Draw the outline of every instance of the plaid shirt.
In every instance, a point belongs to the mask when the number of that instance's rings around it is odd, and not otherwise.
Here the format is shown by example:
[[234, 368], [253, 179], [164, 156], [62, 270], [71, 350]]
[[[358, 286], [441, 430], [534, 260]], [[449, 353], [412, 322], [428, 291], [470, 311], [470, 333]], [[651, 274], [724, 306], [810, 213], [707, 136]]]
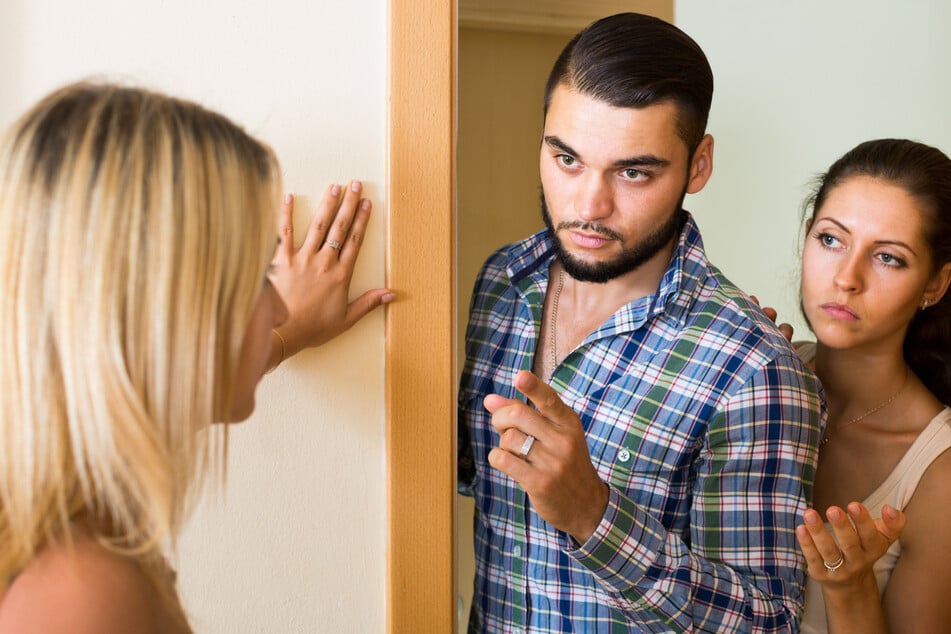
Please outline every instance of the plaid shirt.
[[582, 420], [592, 462], [609, 488], [609, 504], [595, 533], [581, 546], [537, 516], [521, 486], [488, 465], [487, 453], [500, 442], [481, 400], [489, 392], [525, 400], [511, 385], [518, 370], [532, 370], [553, 251], [547, 230], [498, 251], [485, 263], [475, 287], [467, 332], [466, 359], [459, 397], [460, 445], [460, 493], [474, 496], [476, 573], [470, 630], [494, 632], [798, 631], [805, 567], [793, 531], [810, 499], [821, 423], [825, 420], [819, 383], [767, 317], [707, 261], [697, 227], [689, 216], [673, 258], [655, 294], [624, 305], [563, 360], [554, 373], [550, 383]]

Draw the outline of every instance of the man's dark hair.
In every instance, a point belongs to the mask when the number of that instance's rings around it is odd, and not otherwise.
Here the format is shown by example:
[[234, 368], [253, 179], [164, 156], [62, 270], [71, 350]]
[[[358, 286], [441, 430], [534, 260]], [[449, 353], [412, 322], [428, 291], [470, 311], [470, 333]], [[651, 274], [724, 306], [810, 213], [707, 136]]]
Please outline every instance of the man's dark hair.
[[552, 70], [545, 89], [544, 111], [546, 115], [556, 86], [564, 85], [579, 93], [605, 102], [616, 107], [639, 108], [665, 102], [674, 103], [678, 109], [677, 133], [692, 154], [704, 136], [713, 93], [713, 74], [706, 57], [697, 43], [678, 28], [658, 18], [634, 13], [623, 13], [600, 19], [587, 27], [572, 39], [561, 53]]

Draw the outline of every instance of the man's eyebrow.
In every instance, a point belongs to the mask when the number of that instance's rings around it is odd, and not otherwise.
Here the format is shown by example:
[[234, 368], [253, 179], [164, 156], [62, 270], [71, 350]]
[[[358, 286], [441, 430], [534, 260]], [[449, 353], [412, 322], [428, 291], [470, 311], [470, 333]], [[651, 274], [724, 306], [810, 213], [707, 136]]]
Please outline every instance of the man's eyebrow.
[[620, 160], [613, 163], [613, 167], [618, 168], [658, 167], [668, 167], [671, 161], [652, 155], [643, 155]]
[[[658, 157], [654, 155], [649, 154], [617, 160], [611, 166], [617, 168], [644, 167], [666, 167], [670, 164], [669, 160]], [[572, 156], [583, 160], [579, 153], [566, 143], [556, 136], [544, 136], [544, 142], [551, 147]]]
[[544, 136], [543, 139], [546, 144], [567, 154], [578, 157], [579, 153], [572, 148], [558, 137], [556, 136]]

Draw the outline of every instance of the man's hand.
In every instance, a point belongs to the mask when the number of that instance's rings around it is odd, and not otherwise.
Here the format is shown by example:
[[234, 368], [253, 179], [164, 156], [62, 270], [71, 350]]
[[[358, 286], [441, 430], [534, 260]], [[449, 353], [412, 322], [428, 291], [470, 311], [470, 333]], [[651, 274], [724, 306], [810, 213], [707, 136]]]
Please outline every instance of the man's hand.
[[[492, 425], [500, 435], [500, 446], [490, 452], [488, 458], [490, 465], [515, 479], [526, 491], [537, 513], [548, 523], [572, 536], [580, 544], [586, 542], [600, 523], [608, 502], [608, 487], [599, 477], [590, 459], [580, 418], [564, 403], [553, 389], [530, 372], [522, 371], [516, 375], [514, 386], [534, 404], [537, 410], [518, 400], [508, 399], [496, 394], [487, 395], [483, 403], [492, 416]], [[525, 456], [520, 453], [529, 435], [536, 438]]]

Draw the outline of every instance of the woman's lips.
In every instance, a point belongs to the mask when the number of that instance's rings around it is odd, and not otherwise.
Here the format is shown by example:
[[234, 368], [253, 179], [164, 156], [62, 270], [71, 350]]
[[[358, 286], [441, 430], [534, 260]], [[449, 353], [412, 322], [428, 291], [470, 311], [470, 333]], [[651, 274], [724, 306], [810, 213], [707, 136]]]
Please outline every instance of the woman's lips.
[[836, 319], [847, 321], [858, 321], [859, 319], [858, 315], [851, 309], [847, 306], [837, 303], [831, 302], [821, 305], [821, 309], [827, 314]]

